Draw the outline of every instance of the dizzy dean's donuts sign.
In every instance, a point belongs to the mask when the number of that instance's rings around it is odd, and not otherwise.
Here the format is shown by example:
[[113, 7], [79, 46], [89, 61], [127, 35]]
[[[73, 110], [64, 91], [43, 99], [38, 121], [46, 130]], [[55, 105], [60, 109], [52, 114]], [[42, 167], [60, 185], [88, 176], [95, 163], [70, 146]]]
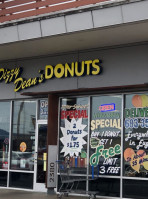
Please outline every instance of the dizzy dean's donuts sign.
[[79, 77], [86, 75], [99, 75], [101, 72], [100, 60], [98, 59], [94, 59], [96, 60], [90, 60], [79, 62], [73, 62], [70, 64], [67, 63], [63, 64], [57, 64], [56, 66], [48, 65], [45, 66], [45, 70], [39, 70], [39, 76], [37, 77], [29, 78], [28, 80], [22, 77], [21, 78], [22, 71], [23, 73], [23, 68], [19, 67], [11, 70], [3, 68], [0, 68], [0, 82], [4, 81], [6, 84], [9, 83], [13, 82], [15, 86], [15, 87], [14, 91], [17, 92], [31, 87], [44, 82], [47, 80], [54, 78], [58, 78]]

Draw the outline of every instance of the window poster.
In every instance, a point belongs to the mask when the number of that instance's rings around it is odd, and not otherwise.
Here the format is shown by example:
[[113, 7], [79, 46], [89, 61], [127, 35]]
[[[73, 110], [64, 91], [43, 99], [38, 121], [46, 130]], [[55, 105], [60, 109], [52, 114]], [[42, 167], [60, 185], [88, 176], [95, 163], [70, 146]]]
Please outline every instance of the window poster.
[[108, 175], [119, 176], [120, 174], [120, 165], [121, 143], [121, 103], [122, 99], [121, 96], [101, 96], [97, 97], [92, 97], [92, 101], [91, 122], [90, 147], [90, 172], [95, 174], [96, 175]]
[[39, 112], [39, 119], [47, 119], [48, 117], [48, 99], [42, 99], [44, 100], [40, 100], [39, 103], [40, 103], [39, 106], [40, 107]]
[[62, 99], [61, 107], [60, 120], [61, 118], [60, 131], [60, 159], [64, 160], [67, 165], [73, 167], [86, 167], [87, 163], [87, 146], [88, 126], [88, 98], [65, 98], [67, 99]]
[[135, 94], [131, 95], [127, 95], [126, 98], [126, 107], [124, 111], [124, 125], [125, 131], [124, 136], [125, 134], [124, 143], [124, 174], [125, 176], [140, 177], [148, 177], [148, 95], [144, 94]]

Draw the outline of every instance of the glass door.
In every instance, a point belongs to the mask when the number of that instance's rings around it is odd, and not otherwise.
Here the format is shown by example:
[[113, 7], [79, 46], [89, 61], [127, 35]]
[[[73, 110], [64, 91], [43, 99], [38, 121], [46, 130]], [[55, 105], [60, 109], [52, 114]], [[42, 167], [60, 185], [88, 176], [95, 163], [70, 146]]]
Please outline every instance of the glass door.
[[45, 183], [46, 181], [46, 172], [47, 154], [47, 122], [43, 122], [45, 123], [38, 123], [37, 126], [37, 132], [36, 136], [37, 136], [36, 140], [37, 140], [36, 146], [35, 163], [35, 177], [34, 190], [38, 191], [45, 192], [47, 191]]

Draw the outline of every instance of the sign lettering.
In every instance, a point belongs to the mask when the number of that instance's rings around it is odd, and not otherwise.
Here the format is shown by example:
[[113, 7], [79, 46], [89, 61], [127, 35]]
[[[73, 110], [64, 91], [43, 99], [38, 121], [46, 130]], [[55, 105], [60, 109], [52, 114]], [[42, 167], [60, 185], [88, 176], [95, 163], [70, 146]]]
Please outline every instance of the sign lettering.
[[80, 77], [86, 75], [98, 75], [100, 74], [102, 70], [100, 64], [100, 60], [98, 59], [94, 59], [96, 60], [90, 60], [79, 62], [73, 62], [70, 64], [67, 63], [63, 64], [57, 64], [56, 66], [48, 65], [45, 66], [45, 70], [39, 70], [39, 77], [35, 77], [27, 79], [21, 77], [21, 74], [23, 70], [21, 67], [16, 68], [11, 70], [2, 68], [0, 70], [0, 82], [4, 81], [6, 84], [9, 83], [13, 82], [15, 86], [15, 87], [14, 91], [17, 92], [45, 82], [45, 80], [48, 80], [54, 78], [59, 78], [76, 77]]

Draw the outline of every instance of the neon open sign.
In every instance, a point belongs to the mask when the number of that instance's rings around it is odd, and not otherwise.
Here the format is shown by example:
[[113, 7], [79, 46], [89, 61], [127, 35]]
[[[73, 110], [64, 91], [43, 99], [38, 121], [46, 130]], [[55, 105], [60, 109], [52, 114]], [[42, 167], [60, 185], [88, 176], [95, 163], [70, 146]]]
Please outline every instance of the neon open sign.
[[99, 106], [99, 111], [103, 112], [114, 111], [115, 109], [115, 104], [113, 103], [109, 104], [104, 104]]

